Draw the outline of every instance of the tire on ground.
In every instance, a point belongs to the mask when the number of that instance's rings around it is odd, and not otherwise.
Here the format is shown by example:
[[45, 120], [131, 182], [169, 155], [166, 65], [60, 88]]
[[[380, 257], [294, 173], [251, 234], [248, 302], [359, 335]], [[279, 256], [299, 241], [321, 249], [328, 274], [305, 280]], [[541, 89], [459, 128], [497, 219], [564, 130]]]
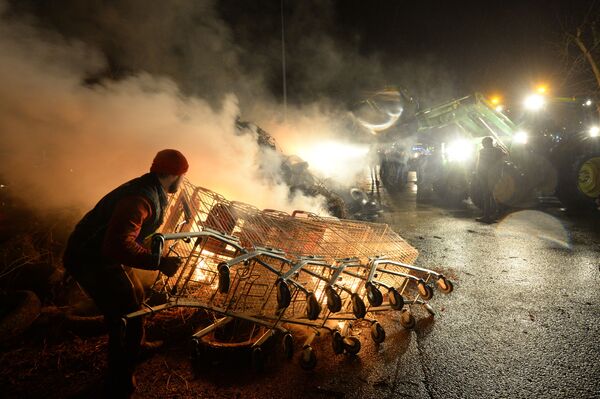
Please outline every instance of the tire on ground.
[[0, 294], [0, 342], [8, 340], [16, 337], [23, 333], [39, 316], [41, 312], [41, 302], [35, 293], [31, 291], [24, 291], [10, 291]]

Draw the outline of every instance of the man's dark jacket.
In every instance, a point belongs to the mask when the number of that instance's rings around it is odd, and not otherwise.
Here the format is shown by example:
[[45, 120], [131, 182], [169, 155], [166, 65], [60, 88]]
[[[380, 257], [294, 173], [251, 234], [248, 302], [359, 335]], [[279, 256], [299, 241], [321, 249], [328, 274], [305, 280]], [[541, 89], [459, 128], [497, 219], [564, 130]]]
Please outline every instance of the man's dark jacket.
[[120, 186], [102, 198], [94, 208], [84, 216], [75, 228], [69, 239], [65, 253], [65, 265], [70, 271], [75, 272], [84, 264], [90, 267], [119, 263], [134, 267], [152, 270], [156, 269], [156, 258], [151, 255], [150, 251], [141, 245], [145, 238], [155, 232], [162, 223], [167, 202], [167, 197], [156, 175], [151, 172], [130, 181]]

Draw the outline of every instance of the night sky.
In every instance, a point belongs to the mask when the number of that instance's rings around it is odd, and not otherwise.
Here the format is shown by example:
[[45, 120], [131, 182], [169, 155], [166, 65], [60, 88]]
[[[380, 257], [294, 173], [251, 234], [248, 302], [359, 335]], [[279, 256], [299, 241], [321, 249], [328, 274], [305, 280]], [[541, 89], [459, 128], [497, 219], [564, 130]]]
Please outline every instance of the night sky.
[[[455, 95], [475, 91], [515, 94], [540, 82], [545, 82], [559, 86], [564, 84], [561, 78], [564, 68], [561, 50], [565, 30], [573, 30], [591, 9], [599, 10], [596, 1], [380, 1], [340, 0], [333, 2], [333, 25], [324, 28], [315, 21], [314, 29], [324, 29], [335, 36], [340, 42], [355, 43], [362, 56], [378, 55], [385, 65], [391, 65], [408, 60], [428, 60], [447, 71], [454, 83]], [[235, 1], [225, 1], [226, 7], [222, 7], [223, 15], [235, 27], [237, 23], [248, 20], [248, 14], [277, 16], [279, 9], [279, 1], [260, 1], [242, 5]], [[293, 23], [293, 1], [286, 0], [286, 18]]]
[[[569, 65], [563, 51], [564, 31], [573, 31], [586, 14], [600, 14], [597, 1], [454, 1], [264, 0], [242, 1], [237, 0], [157, 2], [104, 0], [81, 2], [75, 0], [12, 1], [10, 10], [18, 16], [34, 14], [40, 26], [57, 31], [68, 38], [81, 40], [101, 50], [106, 56], [109, 65], [105, 75], [114, 78], [141, 71], [170, 76], [188, 93], [203, 96], [210, 101], [225, 92], [235, 91], [242, 103], [251, 103], [258, 96], [271, 96], [278, 101], [282, 100], [281, 38], [281, 7], [283, 3], [285, 22], [288, 101], [299, 105], [325, 99], [349, 105], [364, 97], [365, 93], [387, 86], [403, 87], [426, 103], [438, 102], [477, 91], [487, 94], [501, 93], [507, 96], [520, 96], [539, 82], [546, 82], [560, 95], [589, 95], [589, 85], [581, 83], [586, 73], [570, 75], [564, 73]], [[581, 55], [571, 47], [571, 56]]]

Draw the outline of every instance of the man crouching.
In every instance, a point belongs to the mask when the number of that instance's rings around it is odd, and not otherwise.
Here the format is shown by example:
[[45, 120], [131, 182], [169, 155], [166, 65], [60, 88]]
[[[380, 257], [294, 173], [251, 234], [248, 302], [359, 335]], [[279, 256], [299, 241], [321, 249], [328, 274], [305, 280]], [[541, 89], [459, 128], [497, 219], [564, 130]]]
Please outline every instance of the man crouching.
[[[157, 270], [157, 259], [141, 244], [145, 238], [154, 233], [162, 223], [167, 202], [167, 193], [176, 193], [189, 166], [185, 157], [177, 150], [167, 149], [157, 153], [149, 173], [125, 183], [103, 197], [93, 209], [87, 213], [77, 225], [69, 238], [63, 260], [65, 267], [84, 290], [93, 300], [104, 316], [109, 331], [107, 389], [110, 397], [129, 397], [135, 389], [134, 371], [144, 334], [143, 318], [130, 319], [124, 331], [120, 320], [124, 315], [139, 310], [144, 299], [144, 291], [140, 281], [131, 268]], [[160, 270], [169, 276], [174, 275], [182, 263], [177, 257], [163, 257], [160, 262]]]

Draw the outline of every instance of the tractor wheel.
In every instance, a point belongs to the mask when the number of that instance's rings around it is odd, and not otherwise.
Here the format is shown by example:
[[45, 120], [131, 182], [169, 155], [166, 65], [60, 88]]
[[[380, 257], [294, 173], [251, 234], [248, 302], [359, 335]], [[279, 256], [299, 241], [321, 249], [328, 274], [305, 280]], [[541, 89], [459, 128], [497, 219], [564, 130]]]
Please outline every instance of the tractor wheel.
[[566, 208], [572, 211], [583, 210], [589, 210], [596, 207], [595, 201], [600, 195], [600, 146], [592, 146], [581, 154], [572, 158], [573, 160], [570, 164], [564, 163], [564, 167], [560, 170], [557, 188], [556, 195]]
[[526, 203], [531, 200], [532, 191], [527, 181], [526, 177], [516, 166], [511, 163], [506, 163], [503, 167], [501, 176], [495, 185], [493, 191], [494, 198], [499, 206], [516, 207], [531, 205]]

